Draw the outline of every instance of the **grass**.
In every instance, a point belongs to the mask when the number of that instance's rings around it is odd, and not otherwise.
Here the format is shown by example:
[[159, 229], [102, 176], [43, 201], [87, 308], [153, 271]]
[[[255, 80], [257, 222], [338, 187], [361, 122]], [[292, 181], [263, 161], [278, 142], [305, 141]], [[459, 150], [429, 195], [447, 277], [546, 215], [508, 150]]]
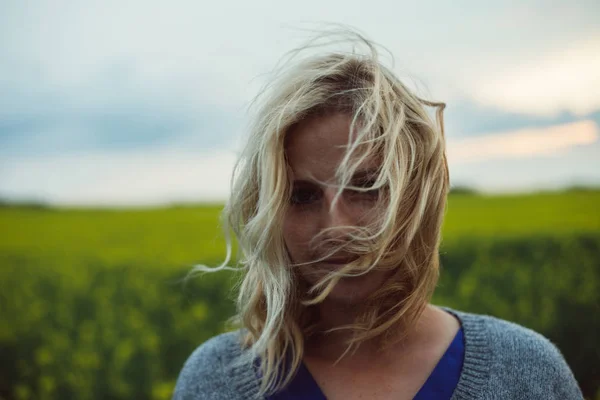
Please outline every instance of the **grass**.
[[[220, 205], [146, 209], [110, 210], [55, 208], [4, 207], [0, 209], [0, 253], [26, 253], [68, 261], [80, 259], [94, 259], [107, 264], [128, 262], [183, 266], [202, 261], [220, 262], [225, 256], [225, 243], [223, 234], [219, 226]], [[454, 194], [450, 196], [444, 227], [444, 241], [450, 243], [468, 237], [510, 237], [540, 234], [561, 236], [566, 234], [600, 232], [600, 191], [575, 191], [527, 195], [489, 196]]]
[[[225, 241], [219, 226], [220, 205], [111, 210], [62, 208], [25, 205], [0, 205], [0, 327], [0, 352], [8, 361], [0, 371], [0, 398], [140, 398], [169, 399], [180, 367], [195, 346], [222, 330], [224, 320], [233, 313], [230, 289], [230, 275], [214, 274], [195, 281], [187, 288], [175, 283], [194, 263], [219, 264], [225, 258]], [[594, 368], [599, 356], [594, 353], [597, 327], [598, 252], [600, 240], [600, 190], [507, 196], [483, 196], [464, 193], [450, 195], [445, 222], [442, 281], [436, 295], [441, 304], [454, 305], [462, 309], [498, 315], [544, 331], [562, 347], [586, 393], [599, 393]]]
[[525, 195], [485, 196], [461, 195], [453, 195], [449, 197], [448, 209], [444, 226], [444, 239], [450, 241], [472, 236], [504, 237], [527, 236], [541, 234], [553, 236], [562, 236], [567, 234], [588, 233], [600, 232], [600, 191], [573, 191], [571, 192], [553, 192]]

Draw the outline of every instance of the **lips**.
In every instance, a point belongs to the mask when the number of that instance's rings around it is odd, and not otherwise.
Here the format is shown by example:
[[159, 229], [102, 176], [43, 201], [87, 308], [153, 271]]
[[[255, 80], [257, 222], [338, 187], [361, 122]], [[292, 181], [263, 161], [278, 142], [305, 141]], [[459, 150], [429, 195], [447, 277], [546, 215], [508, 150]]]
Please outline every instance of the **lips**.
[[344, 257], [342, 258], [338, 257], [326, 259], [322, 261], [322, 263], [339, 265], [343, 264], [347, 264], [351, 262], [356, 260], [358, 257], [354, 256], [356, 257]]

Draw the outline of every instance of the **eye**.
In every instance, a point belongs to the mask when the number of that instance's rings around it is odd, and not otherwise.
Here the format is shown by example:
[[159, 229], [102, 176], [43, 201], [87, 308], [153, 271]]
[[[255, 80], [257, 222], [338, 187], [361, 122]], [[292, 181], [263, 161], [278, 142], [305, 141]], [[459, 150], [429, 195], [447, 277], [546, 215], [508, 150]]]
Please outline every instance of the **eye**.
[[379, 197], [379, 191], [378, 189], [374, 189], [372, 190], [366, 191], [362, 191], [348, 190], [348, 195], [351, 199], [355, 200], [364, 201], [374, 201], [378, 199]]
[[320, 192], [318, 190], [311, 188], [294, 188], [291, 193], [290, 203], [294, 205], [307, 205], [319, 200], [320, 196]]
[[[354, 198], [365, 199], [373, 200], [378, 198], [380, 192], [379, 188], [375, 188], [375, 189], [359, 191], [360, 190], [353, 190], [349, 189], [348, 191], [350, 195]], [[352, 186], [364, 189], [368, 188], [373, 187], [376, 181], [374, 180], [359, 180], [351, 182]]]
[[371, 187], [375, 185], [376, 181], [375, 179], [361, 179], [359, 180], [353, 180], [351, 183], [351, 185], [356, 187], [363, 188], [367, 188]]

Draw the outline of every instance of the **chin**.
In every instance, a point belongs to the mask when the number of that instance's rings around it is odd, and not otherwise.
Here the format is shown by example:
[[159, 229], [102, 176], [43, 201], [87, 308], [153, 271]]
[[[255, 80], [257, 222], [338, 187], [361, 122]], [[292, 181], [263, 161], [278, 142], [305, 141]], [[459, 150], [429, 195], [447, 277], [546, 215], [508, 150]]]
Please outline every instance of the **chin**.
[[327, 299], [334, 302], [347, 305], [357, 305], [364, 301], [375, 291], [380, 287], [381, 282], [374, 282], [371, 276], [354, 277], [348, 277], [340, 279], [340, 280], [333, 289], [328, 296]]
[[[346, 305], [350, 306], [359, 304], [364, 301], [383, 284], [383, 276], [379, 273], [370, 272], [372, 273], [357, 277], [344, 277], [339, 280], [327, 297], [326, 301], [338, 303], [341, 305]], [[319, 282], [313, 275], [312, 279], [306, 279], [312, 284]]]

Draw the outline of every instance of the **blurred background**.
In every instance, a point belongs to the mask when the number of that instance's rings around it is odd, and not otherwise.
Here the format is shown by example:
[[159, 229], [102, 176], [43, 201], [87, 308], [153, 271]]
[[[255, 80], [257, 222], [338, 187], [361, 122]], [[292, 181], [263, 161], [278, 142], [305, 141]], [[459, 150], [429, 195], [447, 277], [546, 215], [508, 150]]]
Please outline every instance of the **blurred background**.
[[394, 57], [394, 71], [424, 98], [447, 103], [445, 118], [452, 186], [442, 245], [442, 275], [433, 303], [509, 319], [543, 333], [560, 348], [588, 399], [600, 399], [600, 112], [600, 4], [596, 1], [456, 1], [452, 2], [332, 1], [277, 2], [119, 1], [40, 1], [0, 2], [0, 360], [0, 399], [169, 399], [182, 364], [196, 346], [226, 328], [224, 321], [234, 313], [232, 285], [236, 277], [224, 272], [181, 284], [181, 280], [194, 264], [219, 265], [225, 258], [225, 242], [219, 226], [219, 212], [227, 195], [233, 164], [248, 122], [246, 107], [282, 55], [308, 38], [304, 29], [319, 21], [350, 24], [390, 50]]

